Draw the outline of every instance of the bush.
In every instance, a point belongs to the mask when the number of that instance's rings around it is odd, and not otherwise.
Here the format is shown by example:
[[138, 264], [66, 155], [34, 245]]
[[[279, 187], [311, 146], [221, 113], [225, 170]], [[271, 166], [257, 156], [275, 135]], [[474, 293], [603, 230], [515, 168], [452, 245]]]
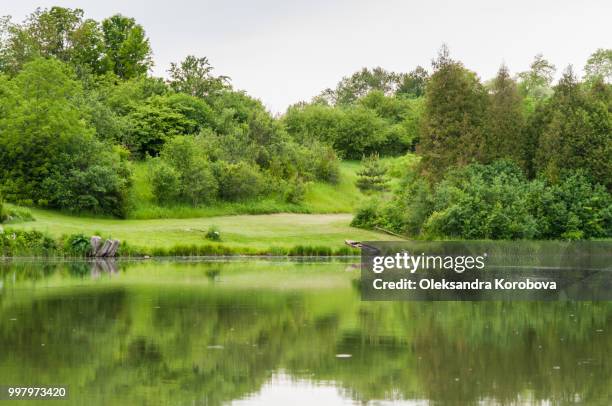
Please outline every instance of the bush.
[[334, 184], [338, 183], [340, 176], [339, 160], [335, 152], [332, 147], [319, 143], [314, 143], [308, 149], [313, 158], [312, 163], [315, 179]]
[[380, 212], [379, 214], [380, 201], [376, 199], [371, 199], [364, 205], [358, 209], [350, 224], [352, 227], [365, 228], [369, 229], [373, 228], [379, 224], [380, 220]]
[[219, 187], [219, 194], [222, 199], [230, 201], [236, 201], [243, 200], [260, 195], [264, 190], [264, 180], [262, 175], [257, 168], [244, 162], [239, 162], [234, 164], [221, 161], [216, 163], [214, 167], [215, 175], [218, 181]]
[[535, 219], [528, 211], [528, 185], [519, 167], [503, 160], [489, 166], [472, 165], [462, 169], [450, 171], [445, 178], [435, 189], [433, 201], [433, 212], [423, 226], [425, 234], [434, 237], [450, 236], [471, 239], [504, 239], [533, 238], [537, 233], [537, 225]]
[[35, 230], [29, 231], [3, 229], [0, 226], [0, 256], [20, 256], [39, 255], [46, 256], [55, 254], [59, 251], [59, 247], [53, 239], [47, 235]]
[[215, 241], [217, 242], [221, 241], [221, 235], [219, 230], [217, 226], [211, 225], [208, 229], [206, 233], [205, 238], [211, 241]]
[[89, 238], [82, 234], [74, 234], [70, 235], [64, 239], [64, 251], [66, 255], [70, 256], [79, 257], [83, 257], [88, 255], [91, 251], [91, 247], [90, 238]]
[[152, 160], [151, 164], [151, 181], [156, 199], [160, 203], [169, 203], [181, 201], [196, 205], [213, 201], [217, 197], [218, 186], [217, 181], [213, 174], [211, 165], [203, 155], [201, 140], [193, 137], [176, 137], [165, 145], [159, 157]]
[[218, 191], [218, 183], [212, 171], [211, 165], [202, 158], [194, 160], [191, 166], [181, 173], [181, 196], [190, 203], [195, 206], [202, 203], [208, 203], [212, 201], [216, 198]]
[[156, 160], [151, 163], [150, 172], [150, 180], [152, 187], [155, 200], [160, 204], [176, 202], [181, 194], [180, 176], [177, 170], [164, 161]]
[[528, 181], [515, 163], [502, 160], [489, 165], [473, 164], [463, 168], [448, 171], [441, 182], [432, 188], [420, 178], [409, 179], [391, 201], [383, 204], [372, 202], [359, 210], [352, 224], [361, 227], [371, 228], [377, 225], [402, 233], [429, 238], [497, 239], [574, 239], [609, 238], [612, 234], [612, 197], [603, 186], [593, 184], [582, 172], [568, 172], [559, 183], [552, 184], [542, 180]]
[[284, 196], [286, 203], [298, 204], [303, 202], [305, 195], [307, 191], [307, 184], [303, 182], [301, 178], [295, 178], [289, 183], [285, 191]]
[[602, 185], [593, 184], [582, 171], [565, 173], [559, 183], [548, 185], [543, 181], [537, 181], [532, 184], [530, 210], [535, 217], [538, 225], [538, 238], [588, 239], [593, 238], [603, 238], [612, 236], [612, 197]]

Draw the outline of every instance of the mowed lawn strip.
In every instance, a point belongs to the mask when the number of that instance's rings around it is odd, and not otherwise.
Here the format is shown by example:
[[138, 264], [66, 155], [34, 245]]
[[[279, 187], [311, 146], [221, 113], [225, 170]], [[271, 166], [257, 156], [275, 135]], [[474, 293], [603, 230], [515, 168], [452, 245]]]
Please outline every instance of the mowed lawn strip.
[[104, 237], [110, 237], [125, 241], [132, 245], [143, 247], [168, 248], [178, 245], [186, 245], [211, 243], [204, 238], [208, 228], [214, 225], [220, 230], [222, 243], [234, 247], [244, 247], [265, 249], [271, 247], [291, 247], [299, 245], [322, 246], [333, 248], [342, 247], [346, 239], [366, 241], [371, 240], [396, 240], [391, 236], [376, 232], [350, 227], [351, 214], [293, 214], [243, 215], [180, 219], [122, 220], [72, 216], [48, 210], [30, 209], [36, 221], [7, 225], [8, 228], [31, 230], [35, 229], [57, 237], [70, 234], [81, 233], [88, 235], [100, 234]]

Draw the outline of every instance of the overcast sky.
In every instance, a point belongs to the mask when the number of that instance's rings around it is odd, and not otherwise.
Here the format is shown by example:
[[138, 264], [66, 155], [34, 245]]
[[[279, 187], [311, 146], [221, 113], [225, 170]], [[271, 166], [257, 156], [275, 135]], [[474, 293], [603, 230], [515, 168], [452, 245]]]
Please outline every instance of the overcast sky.
[[217, 73], [230, 76], [234, 86], [262, 100], [272, 112], [282, 112], [290, 104], [313, 97], [326, 87], [333, 87], [343, 77], [363, 67], [381, 66], [389, 70], [408, 71], [419, 65], [430, 68], [430, 61], [443, 41], [449, 45], [452, 57], [460, 60], [484, 79], [492, 78], [502, 61], [514, 72], [526, 70], [534, 55], [540, 52], [560, 69], [572, 63], [579, 73], [588, 57], [596, 48], [612, 48], [612, 0], [598, 0], [508, 0], [503, 2], [491, 0], [456, 1], [434, 0], [405, 1], [393, 0], [350, 1], [330, 0], [189, 0], [155, 1], [150, 0], [10, 1], [2, 0], [0, 15], [12, 15], [14, 21], [21, 21], [37, 7], [59, 6], [84, 8], [87, 17], [99, 20], [117, 12], [135, 18], [147, 31], [154, 53], [154, 75], [165, 76], [170, 62], [182, 60], [188, 54], [208, 57]]

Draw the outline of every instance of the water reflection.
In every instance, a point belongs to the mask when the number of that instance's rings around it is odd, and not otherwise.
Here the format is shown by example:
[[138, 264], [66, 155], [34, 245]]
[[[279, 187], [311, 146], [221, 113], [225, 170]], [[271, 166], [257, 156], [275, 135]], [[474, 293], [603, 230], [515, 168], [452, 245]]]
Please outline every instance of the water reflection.
[[355, 282], [359, 272], [343, 263], [298, 263], [255, 261], [232, 263], [173, 262], [153, 263], [4, 263], [0, 265], [0, 384], [69, 384], [72, 404], [188, 404], [217, 405], [235, 401], [239, 404], [286, 404], [293, 393], [303, 399], [317, 399], [319, 404], [455, 403], [460, 404], [499, 403], [608, 404], [612, 382], [610, 362], [612, 307], [609, 303], [571, 302], [458, 303], [360, 302]]

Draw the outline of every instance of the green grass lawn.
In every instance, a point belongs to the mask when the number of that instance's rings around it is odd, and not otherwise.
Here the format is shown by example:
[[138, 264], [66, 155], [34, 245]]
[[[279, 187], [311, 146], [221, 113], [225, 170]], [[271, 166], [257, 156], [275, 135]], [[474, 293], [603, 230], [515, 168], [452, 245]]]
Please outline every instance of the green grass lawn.
[[299, 205], [288, 204], [279, 199], [271, 198], [241, 203], [220, 202], [210, 206], [202, 207], [177, 206], [165, 207], [157, 205], [154, 201], [147, 177], [147, 169], [144, 163], [135, 164], [134, 183], [131, 191], [132, 209], [127, 220], [89, 216], [78, 216], [51, 210], [28, 209], [36, 220], [7, 225], [8, 228], [43, 231], [56, 238], [72, 234], [81, 233], [87, 236], [98, 235], [107, 238], [116, 238], [134, 247], [146, 249], [170, 249], [177, 246], [206, 245], [217, 244], [206, 239], [205, 234], [212, 225], [218, 228], [222, 238], [221, 244], [237, 251], [264, 251], [275, 247], [287, 249], [298, 246], [322, 246], [336, 250], [344, 246], [344, 240], [393, 240], [397, 238], [385, 234], [350, 227], [352, 214], [366, 196], [359, 191], [355, 184], [360, 162], [341, 162], [341, 176], [339, 184], [313, 183], [308, 190], [303, 203]]
[[131, 219], [185, 218], [221, 216], [244, 214], [297, 213], [352, 213], [364, 197], [355, 184], [357, 171], [361, 163], [354, 161], [348, 161], [340, 164], [340, 182], [334, 185], [320, 182], [311, 183], [303, 201], [300, 205], [287, 203], [280, 197], [270, 197], [244, 202], [235, 203], [229, 202], [218, 202], [211, 205], [196, 207], [180, 204], [168, 206], [160, 206], [154, 200], [150, 184], [148, 180], [147, 164], [143, 162], [134, 163], [134, 183], [131, 190], [130, 200], [132, 208], [127, 216]]
[[362, 240], [385, 240], [394, 238], [385, 234], [349, 227], [352, 214], [297, 214], [243, 215], [178, 219], [122, 220], [72, 216], [48, 210], [30, 209], [36, 221], [16, 223], [6, 226], [14, 229], [37, 230], [45, 232], [55, 237], [77, 233], [116, 238], [135, 246], [147, 248], [170, 248], [177, 245], [210, 244], [205, 238], [206, 230], [213, 225], [219, 228], [223, 244], [236, 248], [266, 249], [272, 247], [293, 247], [298, 245], [325, 246], [336, 249], [342, 247], [345, 239]]

